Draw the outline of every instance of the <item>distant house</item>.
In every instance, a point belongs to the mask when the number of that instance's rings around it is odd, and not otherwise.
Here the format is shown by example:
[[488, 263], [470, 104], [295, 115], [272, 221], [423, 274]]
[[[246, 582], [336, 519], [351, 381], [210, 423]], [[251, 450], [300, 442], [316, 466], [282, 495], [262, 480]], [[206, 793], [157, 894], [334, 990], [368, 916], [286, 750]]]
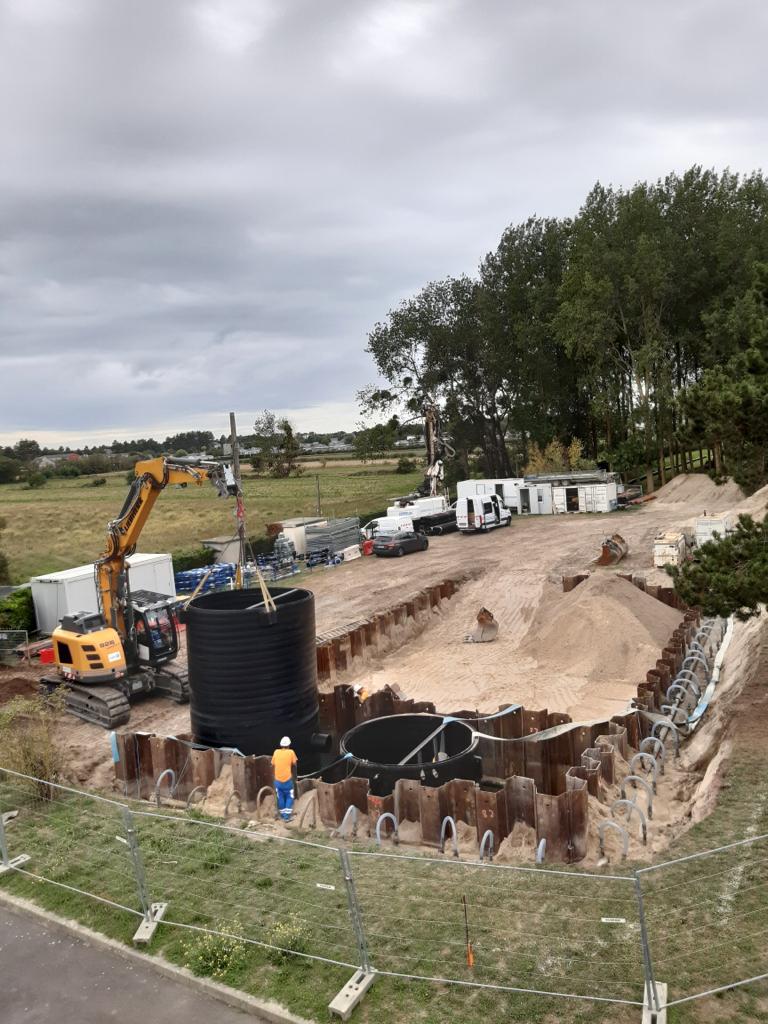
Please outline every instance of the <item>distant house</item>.
[[39, 470], [52, 469], [61, 463], [66, 461], [70, 462], [79, 461], [81, 457], [77, 452], [69, 452], [67, 453], [56, 453], [39, 456], [34, 460], [34, 464]]

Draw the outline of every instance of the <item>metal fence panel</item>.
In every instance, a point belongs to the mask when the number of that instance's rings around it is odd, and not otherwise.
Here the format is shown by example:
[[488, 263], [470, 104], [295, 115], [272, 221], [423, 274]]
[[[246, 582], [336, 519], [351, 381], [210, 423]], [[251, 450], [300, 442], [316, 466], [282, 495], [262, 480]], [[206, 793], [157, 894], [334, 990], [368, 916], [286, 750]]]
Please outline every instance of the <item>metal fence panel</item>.
[[768, 977], [768, 922], [766, 916], [768, 885], [768, 836], [760, 836], [704, 853], [693, 855], [643, 869], [637, 873], [642, 888], [650, 948], [656, 976], [668, 984], [668, 1006]]
[[645, 980], [638, 910], [633, 878], [570, 872], [350, 851], [349, 855], [372, 969], [381, 973], [477, 986], [641, 1005]]
[[138, 811], [134, 816], [150, 899], [168, 903], [164, 923], [216, 933], [241, 935], [247, 941], [355, 968], [360, 964], [357, 940], [349, 912], [347, 890], [338, 849], [216, 824], [201, 819]]
[[[17, 665], [21, 660], [29, 661], [29, 636], [26, 630], [14, 630], [2, 629], [0, 633], [0, 664]], [[19, 650], [24, 652], [20, 657]]]
[[22, 875], [46, 881], [68, 890], [141, 916], [143, 912], [126, 832], [123, 806], [116, 802], [0, 768], [0, 811], [5, 822], [3, 829], [7, 856], [11, 860], [26, 854], [30, 859], [17, 869]]

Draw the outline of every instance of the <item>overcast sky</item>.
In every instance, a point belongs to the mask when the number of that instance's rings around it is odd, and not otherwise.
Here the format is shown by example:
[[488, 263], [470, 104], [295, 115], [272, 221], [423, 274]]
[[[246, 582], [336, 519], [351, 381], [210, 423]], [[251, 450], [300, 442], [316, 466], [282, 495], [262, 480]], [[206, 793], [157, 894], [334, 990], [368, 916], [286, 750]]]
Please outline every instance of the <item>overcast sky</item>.
[[473, 271], [507, 225], [531, 215], [572, 215], [595, 180], [625, 185], [697, 163], [745, 172], [762, 166], [766, 149], [766, 38], [768, 6], [761, 0], [345, 0], [0, 0], [0, 442], [28, 435], [53, 444], [95, 443], [193, 428], [227, 431], [227, 410], [237, 410], [242, 433], [264, 406], [288, 412], [300, 430], [350, 428], [359, 420], [355, 392], [374, 378], [365, 334], [393, 306], [431, 279]]

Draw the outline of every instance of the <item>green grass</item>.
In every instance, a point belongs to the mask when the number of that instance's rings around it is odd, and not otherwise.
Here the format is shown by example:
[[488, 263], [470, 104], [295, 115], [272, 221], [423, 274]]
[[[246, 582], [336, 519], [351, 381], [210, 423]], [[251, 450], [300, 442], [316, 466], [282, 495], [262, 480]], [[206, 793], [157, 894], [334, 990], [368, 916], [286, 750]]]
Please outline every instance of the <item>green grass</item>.
[[[125, 472], [108, 474], [105, 487], [89, 487], [89, 478], [69, 480], [53, 478], [40, 490], [31, 490], [20, 484], [0, 484], [0, 510], [7, 523], [0, 542], [10, 561], [12, 578], [19, 583], [34, 575], [60, 570], [93, 561], [103, 551], [106, 523], [119, 513], [126, 491]], [[382, 509], [393, 496], [412, 490], [423, 479], [422, 472], [404, 475], [395, 473], [393, 463], [369, 463], [364, 465], [350, 460], [347, 465], [313, 468], [300, 477], [281, 480], [244, 476], [244, 491], [249, 534], [264, 535], [268, 523], [287, 517], [314, 515], [317, 511], [317, 480], [319, 476], [322, 514], [332, 516], [364, 514]], [[201, 539], [235, 534], [233, 502], [218, 498], [213, 487], [168, 488], [160, 497], [140, 540], [139, 551], [171, 552], [197, 547]]]

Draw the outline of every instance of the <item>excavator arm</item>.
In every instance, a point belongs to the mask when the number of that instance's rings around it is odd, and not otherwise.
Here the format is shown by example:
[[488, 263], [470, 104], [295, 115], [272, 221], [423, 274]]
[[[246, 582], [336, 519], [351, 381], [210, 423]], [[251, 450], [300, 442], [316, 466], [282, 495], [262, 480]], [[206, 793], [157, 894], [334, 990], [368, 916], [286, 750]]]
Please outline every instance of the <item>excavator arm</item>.
[[208, 482], [215, 486], [220, 496], [234, 495], [238, 491], [229, 467], [215, 462], [190, 463], [180, 459], [158, 458], [138, 462], [135, 466], [135, 477], [119, 515], [107, 525], [107, 548], [95, 565], [96, 584], [100, 608], [106, 625], [115, 629], [124, 642], [132, 630], [129, 596], [126, 577], [126, 561], [134, 552], [143, 529], [162, 490], [171, 485], [187, 486], [191, 484], [199, 487]]

